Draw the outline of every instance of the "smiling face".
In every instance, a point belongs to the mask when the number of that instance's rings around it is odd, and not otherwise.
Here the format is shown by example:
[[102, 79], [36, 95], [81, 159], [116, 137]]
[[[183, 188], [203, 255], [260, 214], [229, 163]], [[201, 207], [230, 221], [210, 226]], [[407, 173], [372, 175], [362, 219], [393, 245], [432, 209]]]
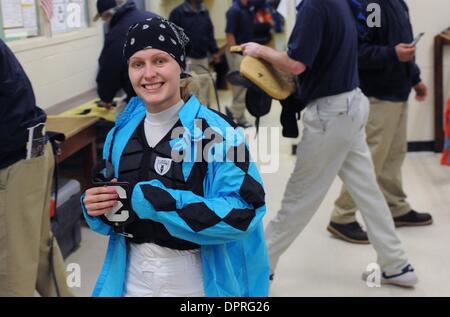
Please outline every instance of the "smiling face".
[[150, 113], [157, 113], [167, 109], [174, 105], [180, 101], [180, 79], [181, 69], [178, 63], [167, 53], [161, 50], [155, 49], [146, 49], [139, 51], [132, 55], [129, 61], [128, 69], [129, 77], [135, 92], [144, 102], [147, 108]]

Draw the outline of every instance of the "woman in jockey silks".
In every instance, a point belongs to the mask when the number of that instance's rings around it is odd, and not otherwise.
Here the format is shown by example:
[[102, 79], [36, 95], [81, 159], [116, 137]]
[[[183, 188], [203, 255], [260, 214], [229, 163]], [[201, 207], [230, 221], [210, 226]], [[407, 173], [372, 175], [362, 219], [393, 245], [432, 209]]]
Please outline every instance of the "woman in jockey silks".
[[[95, 231], [110, 236], [106, 256], [93, 296], [267, 296], [269, 283], [268, 257], [263, 232], [262, 219], [266, 210], [263, 185], [255, 163], [251, 160], [244, 136], [227, 117], [202, 105], [195, 96], [184, 96], [181, 84], [189, 39], [180, 28], [164, 19], [157, 17], [135, 24], [130, 28], [124, 48], [124, 57], [128, 65], [130, 79], [137, 96], [132, 99], [117, 119], [105, 142], [103, 157], [113, 171], [113, 182], [128, 183], [130, 188], [126, 203], [115, 186], [98, 186], [88, 189], [82, 198], [84, 214], [90, 227]], [[127, 206], [125, 223], [118, 226], [113, 217], [121, 213], [116, 211], [118, 204]]]

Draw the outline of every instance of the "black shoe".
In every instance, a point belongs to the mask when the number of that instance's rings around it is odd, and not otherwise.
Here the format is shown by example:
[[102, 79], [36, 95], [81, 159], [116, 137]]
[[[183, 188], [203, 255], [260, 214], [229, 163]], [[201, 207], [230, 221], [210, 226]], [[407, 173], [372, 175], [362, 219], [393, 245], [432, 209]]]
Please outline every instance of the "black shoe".
[[346, 224], [339, 224], [331, 221], [327, 228], [328, 231], [334, 236], [343, 240], [351, 243], [362, 244], [368, 244], [370, 243], [368, 239], [367, 233], [362, 229], [358, 222], [354, 222]]
[[413, 210], [410, 210], [407, 214], [393, 218], [396, 227], [409, 226], [420, 226], [431, 225], [433, 222], [432, 216], [428, 213], [420, 213]]

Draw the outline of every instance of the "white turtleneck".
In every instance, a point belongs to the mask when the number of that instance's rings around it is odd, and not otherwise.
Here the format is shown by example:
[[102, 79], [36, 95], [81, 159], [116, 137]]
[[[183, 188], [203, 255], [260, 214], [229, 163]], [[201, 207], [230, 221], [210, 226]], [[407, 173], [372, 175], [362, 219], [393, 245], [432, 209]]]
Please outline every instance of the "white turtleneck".
[[144, 127], [146, 139], [149, 146], [152, 147], [156, 146], [161, 139], [168, 133], [179, 119], [178, 115], [180, 111], [184, 104], [184, 100], [180, 100], [178, 103], [165, 110], [158, 113], [151, 113], [147, 111], [146, 116], [144, 123]]

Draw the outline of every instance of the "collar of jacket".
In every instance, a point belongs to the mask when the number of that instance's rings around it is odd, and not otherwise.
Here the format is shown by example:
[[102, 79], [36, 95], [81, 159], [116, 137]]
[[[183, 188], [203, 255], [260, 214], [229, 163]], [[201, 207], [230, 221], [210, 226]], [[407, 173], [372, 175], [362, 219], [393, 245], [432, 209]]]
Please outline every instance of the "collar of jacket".
[[191, 4], [186, 0], [182, 5], [182, 7], [183, 11], [187, 14], [191, 14], [202, 13], [206, 11], [206, 8], [204, 4], [202, 3], [200, 7], [199, 11], [194, 11], [194, 10]]
[[[115, 168], [115, 175], [117, 178], [120, 157], [127, 142], [139, 124], [145, 116], [146, 110], [145, 104], [143, 102], [139, 97], [133, 97], [128, 104], [123, 112], [117, 117], [115, 126], [111, 132], [112, 137], [107, 139], [104, 146], [103, 158], [107, 160], [110, 156], [108, 152], [112, 150], [112, 163]], [[191, 136], [195, 136], [196, 132], [195, 119], [197, 118], [201, 105], [199, 100], [195, 96], [191, 96], [189, 100], [185, 104], [180, 111], [178, 115], [182, 125], [189, 132]], [[115, 143], [111, 150], [111, 142]]]
[[[119, 129], [124, 126], [135, 117], [140, 115], [145, 114], [146, 108], [144, 102], [137, 96], [132, 98], [121, 115], [116, 118], [116, 123], [115, 128]], [[193, 133], [194, 125], [194, 121], [196, 117], [201, 105], [199, 100], [195, 96], [191, 96], [182, 108], [179, 113], [179, 118], [182, 123], [184, 127], [192, 129]]]
[[127, 2], [117, 9], [117, 10], [114, 14], [111, 20], [110, 25], [111, 28], [126, 14], [130, 11], [132, 10], [136, 10], [136, 4], [132, 1], [127, 1]]
[[[139, 121], [145, 116], [146, 110], [145, 104], [143, 102], [138, 96], [132, 98], [128, 104], [125, 109], [116, 119], [115, 130], [119, 130], [126, 125], [131, 121], [136, 120], [137, 117]], [[194, 135], [195, 125], [195, 118], [196, 118], [201, 105], [199, 100], [195, 96], [191, 96], [185, 104], [180, 111], [178, 115], [183, 127], [187, 128], [192, 135]]]

